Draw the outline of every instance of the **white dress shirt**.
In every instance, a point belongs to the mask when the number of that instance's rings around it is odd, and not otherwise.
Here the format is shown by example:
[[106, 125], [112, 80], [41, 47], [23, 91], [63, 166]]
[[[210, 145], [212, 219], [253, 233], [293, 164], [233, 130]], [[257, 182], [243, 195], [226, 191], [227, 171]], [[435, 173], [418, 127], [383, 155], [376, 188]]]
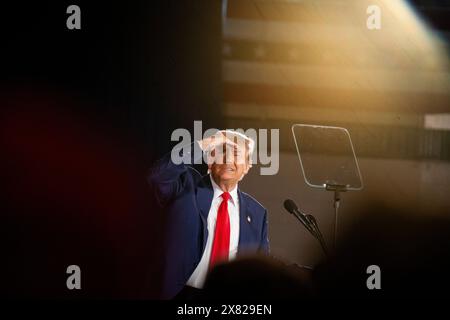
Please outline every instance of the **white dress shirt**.
[[[214, 193], [207, 221], [208, 236], [204, 252], [200, 261], [193, 273], [188, 280], [187, 285], [202, 289], [208, 272], [211, 252], [215, 231], [218, 209], [223, 199], [221, 196], [223, 192], [210, 175], [211, 182], [213, 187]], [[230, 224], [230, 237], [229, 256], [229, 260], [233, 259], [237, 256], [239, 237], [239, 201], [237, 191], [237, 186], [229, 192], [230, 198], [228, 201], [228, 209]]]

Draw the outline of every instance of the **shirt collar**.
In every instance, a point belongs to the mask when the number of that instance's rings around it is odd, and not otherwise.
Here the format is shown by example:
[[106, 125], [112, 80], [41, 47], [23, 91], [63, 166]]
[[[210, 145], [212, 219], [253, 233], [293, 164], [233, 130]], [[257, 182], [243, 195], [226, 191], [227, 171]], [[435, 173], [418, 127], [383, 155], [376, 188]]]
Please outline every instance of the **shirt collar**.
[[[214, 193], [213, 200], [214, 200], [222, 195], [224, 192], [215, 182], [210, 173], [210, 179], [213, 187]], [[238, 200], [237, 188], [237, 184], [229, 193], [231, 197], [233, 204], [236, 204]]]

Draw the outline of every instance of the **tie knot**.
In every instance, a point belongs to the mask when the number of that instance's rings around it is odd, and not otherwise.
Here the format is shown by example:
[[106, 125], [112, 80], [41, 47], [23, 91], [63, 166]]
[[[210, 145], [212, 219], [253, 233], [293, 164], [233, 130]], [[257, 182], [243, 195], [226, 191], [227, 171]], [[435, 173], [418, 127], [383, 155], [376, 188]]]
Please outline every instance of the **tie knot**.
[[227, 201], [229, 200], [231, 196], [230, 195], [228, 192], [223, 192], [225, 193], [221, 193], [223, 194], [221, 195], [224, 200]]

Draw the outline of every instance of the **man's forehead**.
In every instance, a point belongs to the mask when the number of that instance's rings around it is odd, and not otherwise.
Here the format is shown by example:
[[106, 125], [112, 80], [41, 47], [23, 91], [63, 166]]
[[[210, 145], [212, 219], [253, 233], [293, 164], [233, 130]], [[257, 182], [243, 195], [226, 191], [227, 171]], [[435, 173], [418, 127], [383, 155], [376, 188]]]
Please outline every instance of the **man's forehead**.
[[226, 138], [235, 142], [239, 142], [240, 141], [247, 143], [249, 142], [249, 138], [242, 134], [238, 132], [224, 131], [223, 134], [225, 134]]
[[238, 143], [232, 144], [228, 143], [224, 143], [218, 146], [219, 151], [220, 150], [229, 152], [234, 151], [240, 152], [244, 151], [248, 151], [248, 146], [246, 143], [242, 142], [243, 143]]

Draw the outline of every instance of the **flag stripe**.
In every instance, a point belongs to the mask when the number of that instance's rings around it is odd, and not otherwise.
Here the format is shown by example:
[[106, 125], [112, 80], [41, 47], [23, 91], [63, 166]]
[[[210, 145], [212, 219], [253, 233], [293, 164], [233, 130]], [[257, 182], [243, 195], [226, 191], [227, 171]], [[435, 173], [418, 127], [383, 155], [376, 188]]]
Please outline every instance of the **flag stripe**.
[[302, 121], [308, 123], [315, 123], [323, 121], [342, 123], [355, 122], [361, 122], [367, 124], [377, 124], [401, 126], [409, 126], [420, 127], [424, 122], [424, 118], [423, 114], [388, 111], [381, 113], [377, 110], [371, 109], [368, 110], [363, 108], [340, 109], [328, 107], [326, 108], [308, 107], [288, 106], [245, 104], [237, 103], [229, 103], [224, 106], [224, 114], [230, 118], [276, 119], [283, 120], [291, 120]]
[[335, 46], [328, 44], [310, 44], [283, 42], [265, 42], [248, 40], [230, 39], [224, 39], [222, 52], [224, 60], [254, 61], [295, 65], [295, 64], [333, 66], [338, 66], [352, 68], [370, 68], [426, 70], [433, 71], [442, 69], [441, 61], [434, 54], [416, 55], [405, 55], [403, 51], [392, 48], [389, 50], [373, 50], [373, 47], [368, 47], [361, 44], [349, 44], [342, 46], [337, 51]]
[[365, 18], [367, 5], [381, 3], [378, 5], [383, 6], [380, 0], [324, 0], [302, 1], [295, 2], [293, 1], [272, 1], [250, 0], [228, 0], [227, 13], [227, 18], [232, 18], [254, 20], [288, 21], [300, 21], [310, 22], [325, 21], [329, 24], [344, 24], [355, 23], [347, 18], [349, 10], [356, 12], [361, 12]]
[[228, 103], [256, 104], [260, 105], [285, 106], [305, 106], [321, 108], [325, 108], [346, 109], [351, 108], [374, 109], [380, 112], [387, 111], [397, 111], [415, 113], [433, 113], [448, 112], [450, 101], [450, 97], [449, 93], [410, 93], [392, 92], [388, 93], [371, 90], [358, 90], [327, 88], [307, 88], [300, 86], [288, 86], [226, 82], [224, 85], [224, 100]]
[[386, 92], [397, 91], [405, 92], [446, 93], [450, 89], [449, 84], [450, 74], [446, 72], [427, 72], [414, 70], [364, 69], [349, 68], [325, 66], [297, 65], [292, 65], [239, 61], [223, 61], [223, 80], [227, 82], [236, 82], [252, 84], [259, 84], [282, 86], [301, 86], [307, 88], [329, 88], [365, 90], [378, 90]]

